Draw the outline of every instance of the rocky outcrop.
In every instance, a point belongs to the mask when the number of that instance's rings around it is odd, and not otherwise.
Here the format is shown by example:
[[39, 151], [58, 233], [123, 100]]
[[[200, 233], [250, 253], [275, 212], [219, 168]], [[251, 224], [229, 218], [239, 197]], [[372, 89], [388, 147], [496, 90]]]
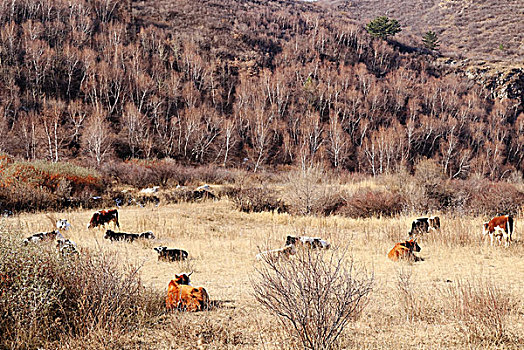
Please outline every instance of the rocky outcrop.
[[460, 61], [447, 58], [448, 59], [440, 59], [439, 63], [456, 72], [465, 76], [470, 79], [475, 81], [488, 90], [493, 98], [504, 99], [513, 99], [519, 101], [521, 109], [524, 109], [524, 65], [513, 65], [497, 63], [490, 63], [483, 61], [476, 61], [464, 60]]

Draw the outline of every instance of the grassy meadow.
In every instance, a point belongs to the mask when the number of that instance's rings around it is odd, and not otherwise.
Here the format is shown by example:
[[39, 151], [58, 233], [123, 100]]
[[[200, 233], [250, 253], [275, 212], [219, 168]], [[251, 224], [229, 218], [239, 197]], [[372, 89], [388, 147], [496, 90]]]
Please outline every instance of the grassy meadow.
[[[340, 348], [371, 349], [519, 348], [524, 336], [524, 325], [522, 321], [524, 294], [524, 256], [522, 215], [516, 218], [513, 244], [507, 249], [502, 246], [490, 247], [488, 238], [484, 240], [481, 234], [481, 224], [487, 217], [465, 217], [461, 215], [441, 215], [442, 230], [421, 237], [419, 256], [425, 260], [412, 264], [404, 262], [394, 263], [385, 257], [396, 241], [407, 239], [407, 232], [415, 216], [357, 219], [338, 216], [318, 217], [271, 213], [244, 213], [237, 211], [228, 199], [143, 207], [131, 206], [118, 209], [122, 232], [153, 231], [157, 238], [149, 241], [113, 242], [103, 239], [104, 229], [86, 229], [93, 210], [79, 210], [51, 213], [25, 214], [3, 219], [3, 226], [12, 234], [25, 234], [50, 230], [57, 218], [67, 218], [73, 227], [64, 236], [75, 241], [83, 254], [88, 250], [118, 254], [118, 263], [138, 266], [144, 284], [163, 295], [175, 273], [193, 270], [192, 285], [206, 287], [214, 307], [209, 311], [189, 314], [180, 312], [160, 315], [151, 323], [132, 332], [118, 333], [91, 332], [86, 338], [66, 337], [49, 348], [208, 349], [297, 349], [299, 345], [290, 335], [286, 327], [257, 304], [251, 283], [257, 277], [255, 256], [260, 250], [282, 247], [287, 235], [319, 236], [330, 241], [333, 249], [347, 250], [347, 255], [374, 277], [373, 291], [369, 295], [368, 303], [359, 317], [349, 324], [340, 338]], [[158, 261], [156, 252], [152, 248], [161, 245], [185, 249], [189, 252], [189, 259], [183, 262], [171, 263]], [[482, 307], [494, 297], [503, 299], [497, 307], [504, 309], [500, 320], [494, 326], [492, 316], [484, 317]], [[466, 316], [458, 311], [462, 308], [479, 308], [481, 315]], [[492, 334], [483, 328], [500, 327], [503, 334]], [[461, 295], [468, 295], [469, 304], [460, 303]]]

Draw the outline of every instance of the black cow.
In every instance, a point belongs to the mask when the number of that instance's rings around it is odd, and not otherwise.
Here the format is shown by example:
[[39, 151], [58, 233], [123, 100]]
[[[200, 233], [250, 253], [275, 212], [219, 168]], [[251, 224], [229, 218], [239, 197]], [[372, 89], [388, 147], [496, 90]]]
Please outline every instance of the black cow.
[[108, 239], [112, 241], [120, 241], [124, 240], [125, 241], [132, 242], [138, 239], [153, 239], [155, 238], [154, 234], [150, 231], [138, 234], [133, 233], [117, 232], [108, 229], [104, 235], [104, 239]]
[[440, 218], [437, 216], [430, 217], [424, 217], [413, 220], [411, 229], [408, 233], [410, 237], [415, 234], [422, 234], [427, 233], [431, 230], [436, 230], [440, 229]]
[[181, 261], [186, 260], [188, 256], [188, 252], [184, 250], [175, 248], [168, 248], [164, 246], [163, 246], [153, 248], [158, 254], [158, 260], [171, 261]]

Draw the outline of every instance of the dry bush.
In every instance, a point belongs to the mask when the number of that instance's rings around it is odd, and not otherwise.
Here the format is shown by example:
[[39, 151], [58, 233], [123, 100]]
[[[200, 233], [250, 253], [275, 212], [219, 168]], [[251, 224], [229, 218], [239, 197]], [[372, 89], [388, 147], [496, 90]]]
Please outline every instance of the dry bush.
[[384, 216], [391, 216], [396, 215], [402, 212], [404, 207], [404, 202], [403, 197], [397, 194], [382, 190], [361, 189], [345, 198], [345, 205], [338, 209], [337, 213], [350, 217], [361, 217]]
[[516, 185], [504, 182], [493, 182], [485, 180], [472, 180], [463, 182], [457, 185], [465, 189], [470, 194], [467, 203], [468, 211], [472, 214], [488, 214], [493, 216], [496, 214], [501, 213], [517, 215], [520, 209], [524, 204], [524, 192], [518, 189]]
[[192, 202], [208, 199], [214, 199], [216, 198], [215, 194], [209, 191], [205, 190], [197, 190], [193, 188], [182, 187], [174, 190], [163, 195], [165, 202], [169, 203]]
[[519, 189], [518, 185], [506, 182], [494, 182], [484, 179], [452, 180], [444, 178], [438, 165], [432, 160], [425, 160], [418, 163], [414, 176], [404, 172], [400, 172], [394, 175], [380, 177], [377, 181], [393, 192], [404, 198], [406, 211], [419, 212], [433, 212], [438, 211], [445, 212], [464, 213], [476, 215], [494, 215], [498, 213], [507, 213], [516, 215], [519, 209], [524, 203], [524, 192]]
[[374, 279], [373, 275], [369, 276], [365, 271], [356, 269], [352, 261], [346, 262], [344, 254], [334, 250], [328, 252], [306, 249], [299, 249], [296, 255], [292, 255], [289, 259], [279, 259], [272, 256], [267, 256], [256, 269], [256, 277], [252, 281], [255, 299], [273, 315], [278, 317], [292, 336], [298, 338], [305, 349], [331, 349], [336, 347], [338, 337], [349, 322], [355, 319], [366, 304], [367, 298], [372, 289]]
[[248, 188], [239, 190], [236, 192], [231, 193], [233, 203], [237, 210], [244, 212], [259, 212], [268, 211], [287, 212], [288, 210], [285, 204], [278, 197], [276, 192], [267, 188]]
[[323, 169], [317, 166], [313, 166], [303, 170], [298, 170], [290, 171], [287, 175], [285, 193], [285, 200], [289, 207], [291, 213], [301, 215], [308, 215], [312, 214], [321, 215], [328, 215], [336, 211], [339, 207], [343, 205], [343, 200], [338, 191], [334, 188], [334, 184], [332, 184], [328, 175]]
[[517, 304], [512, 295], [504, 291], [502, 287], [487, 279], [474, 278], [469, 280], [459, 280], [455, 283], [449, 286], [445, 291], [448, 309], [447, 311], [457, 324], [458, 331], [465, 336], [470, 343], [477, 344], [500, 344], [509, 341], [509, 335], [510, 325], [508, 322], [508, 317], [515, 308]]
[[6, 282], [2, 284], [2, 290], [0, 294], [0, 334], [0, 348], [29, 348], [38, 347], [58, 340], [63, 337], [82, 337], [96, 330], [107, 332], [128, 332], [144, 326], [157, 315], [163, 312], [162, 298], [159, 293], [145, 288], [141, 281], [137, 266], [122, 266], [120, 259], [114, 254], [95, 253], [88, 250], [82, 250], [80, 254], [70, 257], [58, 255], [53, 242], [24, 246], [20, 236], [9, 232], [0, 241], [0, 275], [6, 277]]
[[55, 163], [39, 161], [35, 162], [25, 162], [7, 161], [0, 168], [0, 206], [5, 210], [10, 210], [14, 212], [25, 211], [32, 211], [48, 209], [58, 209], [79, 206], [89, 197], [102, 191], [105, 185], [100, 174], [93, 170], [69, 163]]

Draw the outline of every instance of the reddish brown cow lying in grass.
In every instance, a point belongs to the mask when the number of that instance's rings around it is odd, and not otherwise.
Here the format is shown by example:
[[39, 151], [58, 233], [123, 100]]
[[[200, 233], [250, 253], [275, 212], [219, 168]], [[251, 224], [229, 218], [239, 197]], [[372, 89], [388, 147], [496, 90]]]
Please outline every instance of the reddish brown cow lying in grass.
[[417, 261], [423, 261], [422, 258], [416, 256], [413, 252], [420, 252], [421, 248], [416, 242], [416, 239], [412, 239], [404, 242], [396, 243], [395, 245], [388, 254], [388, 258], [394, 261], [402, 260]]
[[177, 309], [187, 311], [202, 311], [209, 308], [209, 297], [206, 291], [203, 287], [196, 288], [190, 285], [189, 274], [182, 273], [175, 275], [175, 279], [171, 281], [168, 286], [168, 291], [166, 299], [166, 308], [169, 310]]

